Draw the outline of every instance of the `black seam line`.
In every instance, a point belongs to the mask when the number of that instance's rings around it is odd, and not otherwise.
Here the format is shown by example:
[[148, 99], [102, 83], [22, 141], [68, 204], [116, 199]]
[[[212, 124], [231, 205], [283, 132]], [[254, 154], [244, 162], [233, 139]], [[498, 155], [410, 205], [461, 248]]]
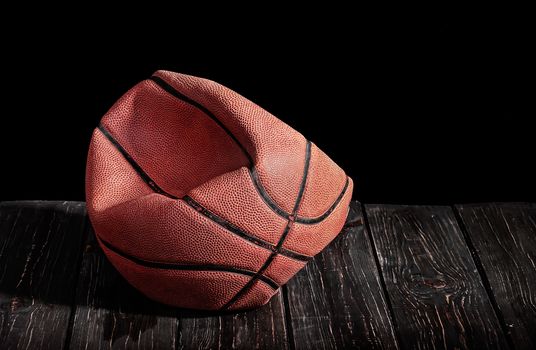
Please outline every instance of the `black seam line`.
[[464, 238], [477, 271], [480, 277], [488, 298], [500, 325], [510, 349], [515, 349], [515, 348], [509, 329], [507, 328], [507, 324], [497, 302], [488, 278], [472, 239], [469, 233], [469, 231], [461, 214], [456, 206], [451, 206], [451, 211], [457, 223], [463, 238]]
[[222, 307], [221, 310], [226, 310], [241, 296], [249, 290], [257, 280], [262, 279], [264, 272], [270, 265], [279, 252], [285, 241], [295, 218], [295, 216], [303, 197], [303, 189], [306, 183], [308, 175], [311, 154], [310, 151], [310, 142], [307, 142], [305, 156], [306, 156], [301, 185], [295, 203], [292, 215], [288, 219], [287, 224], [279, 240], [275, 250], [268, 258], [263, 265], [255, 275]]
[[[256, 274], [254, 271], [224, 265], [206, 264], [183, 264], [163, 262], [147, 261], [125, 253], [103, 239], [99, 235], [97, 237], [103, 244], [108, 249], [122, 257], [138, 265], [150, 268], [159, 269], [193, 271], [215, 271], [235, 273], [243, 275], [252, 276]], [[260, 279], [274, 289], [278, 289], [279, 285], [272, 279], [266, 276], [262, 276]]]
[[303, 198], [304, 190], [307, 180], [309, 172], [311, 152], [311, 144], [309, 141], [306, 146], [306, 157], [300, 189], [297, 196], [291, 218], [290, 216], [286, 227], [278, 243], [277, 248], [278, 250], [282, 247], [284, 243], [290, 230], [291, 225], [295, 222], [297, 212], [301, 203]]
[[250, 176], [252, 179], [254, 186], [262, 199], [275, 213], [284, 218], [288, 219], [290, 214], [285, 211], [279, 207], [266, 191], [260, 182], [257, 172], [255, 168], [249, 169]]
[[261, 184], [256, 171], [253, 165], [253, 160], [251, 156], [230, 130], [207, 108], [198, 102], [181, 93], [163, 79], [157, 76], [152, 76], [148, 78], [154, 82], [165, 91], [177, 98], [197, 108], [203, 112], [223, 129], [241, 149], [245, 154], [247, 156], [250, 163], [249, 171], [255, 187], [263, 200], [275, 213], [288, 220], [289, 214], [278, 206], [275, 202], [269, 195]]
[[163, 79], [157, 76], [152, 76], [148, 79], [151, 80], [164, 90], [173, 96], [197, 108], [202, 111], [221, 127], [232, 139], [243, 152], [252, 166], [253, 160], [251, 156], [244, 146], [240, 143], [233, 133], [208, 109], [204, 106], [198, 102], [181, 93]]
[[[153, 75], [148, 79], [155, 83], [165, 91], [177, 98], [197, 108], [203, 112], [221, 127], [232, 139], [236, 143], [246, 156], [250, 164], [249, 169], [254, 185], [264, 201], [275, 213], [286, 219], [291, 215], [278, 206], [276, 202], [272, 199], [261, 184], [254, 166], [253, 158], [242, 144], [238, 140], [232, 132], [207, 108], [198, 102], [181, 93], [162, 78]], [[300, 223], [309, 224], [317, 223], [327, 218], [336, 206], [342, 197], [342, 194], [340, 197], [327, 212], [318, 217], [314, 218], [297, 217], [295, 221]], [[308, 152], [310, 152], [311, 142], [307, 141]]]
[[313, 256], [305, 255], [298, 253], [295, 252], [282, 247], [280, 247], [278, 251], [281, 255], [292, 258], [296, 260], [307, 262], [313, 259]]
[[[124, 148], [120, 144], [103, 125], [99, 125], [98, 128], [105, 136], [124, 157], [140, 176], [144, 182], [148, 184], [155, 192], [173, 199], [182, 200], [191, 207], [201, 214], [205, 216], [229, 231], [263, 248], [273, 251], [277, 248], [272, 244], [256, 237], [242, 230], [235, 225], [216, 215], [205, 208], [190, 197], [186, 196], [179, 198], [168, 193], [159, 187], [153, 179], [147, 174], [143, 170]], [[307, 255], [302, 254], [286, 249], [280, 253], [295, 260], [307, 261], [313, 258]]]
[[[259, 179], [258, 174], [255, 168], [251, 168], [249, 172], [255, 187], [263, 200], [275, 213], [284, 218], [287, 219], [289, 218], [290, 214], [280, 208], [270, 196], [264, 188], [261, 183]], [[307, 140], [306, 147], [306, 156], [307, 154], [306, 162], [310, 162], [311, 142]], [[299, 191], [298, 195], [300, 198], [303, 194], [305, 188], [305, 184], [306, 183], [302, 182]], [[309, 169], [309, 164], [306, 164], [306, 168]]]
[[320, 222], [327, 218], [335, 209], [338, 205], [344, 196], [348, 188], [349, 184], [349, 179], [350, 178], [346, 177], [346, 182], [344, 187], [338, 197], [332, 205], [325, 213], [318, 217], [312, 218], [300, 217], [296, 217], [295, 222], [303, 224], [315, 224]]
[[[264, 272], [269, 266], [278, 253], [276, 252], [272, 252], [260, 269], [253, 276], [227, 303], [222, 306], [220, 310], [225, 310], [227, 309], [251, 288], [256, 281], [261, 279], [266, 276], [263, 275]], [[286, 232], [288, 229], [288, 223], [285, 230]]]
[[298, 208], [301, 202], [304, 192], [310, 164], [311, 150], [311, 142], [307, 140], [306, 147], [306, 155], [303, 174], [302, 179], [297, 197], [295, 203], [292, 213], [294, 217], [295, 216], [298, 210]]
[[103, 125], [99, 124], [97, 128], [114, 146], [123, 156], [129, 163], [147, 185], [155, 192], [162, 195], [175, 199], [179, 199], [179, 198], [166, 192], [159, 186], [155, 182], [141, 167], [123, 147], [119, 143]]
[[[289, 218], [290, 214], [285, 211], [278, 206], [275, 202], [269, 195], [263, 187], [259, 180], [258, 175], [254, 168], [249, 170], [250, 176], [252, 178], [254, 186], [257, 190], [260, 196], [263, 200], [275, 213], [284, 218], [287, 219]], [[326, 219], [335, 209], [344, 196], [345, 192], [346, 192], [349, 185], [349, 180], [346, 176], [346, 182], [341, 192], [337, 198], [333, 203], [328, 210], [321, 215], [317, 217], [306, 217], [296, 216], [294, 221], [298, 223], [305, 224], [315, 224], [320, 222]], [[309, 140], [307, 144], [310, 144]]]
[[[274, 252], [277, 248], [277, 247], [270, 243], [254, 236], [244, 231], [235, 225], [222, 218], [205, 208], [191, 197], [186, 195], [182, 198], [187, 204], [198, 212], [229, 231], [236, 234], [242, 238], [251, 242], [258, 246]], [[309, 261], [313, 257], [305, 255], [286, 249], [280, 253], [282, 254], [300, 261]]]

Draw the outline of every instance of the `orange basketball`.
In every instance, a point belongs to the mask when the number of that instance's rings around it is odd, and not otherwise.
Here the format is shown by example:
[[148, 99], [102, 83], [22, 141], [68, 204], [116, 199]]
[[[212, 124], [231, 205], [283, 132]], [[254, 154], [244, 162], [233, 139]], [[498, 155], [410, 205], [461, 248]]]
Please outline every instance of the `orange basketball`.
[[129, 283], [154, 300], [174, 306], [201, 309], [244, 309], [263, 305], [295, 274], [339, 233], [345, 221], [352, 192], [352, 180], [326, 154], [296, 131], [252, 102], [229, 89], [210, 80], [159, 70], [152, 77], [137, 84], [116, 102], [93, 133], [88, 156], [86, 179], [87, 209], [99, 243], [111, 262]]

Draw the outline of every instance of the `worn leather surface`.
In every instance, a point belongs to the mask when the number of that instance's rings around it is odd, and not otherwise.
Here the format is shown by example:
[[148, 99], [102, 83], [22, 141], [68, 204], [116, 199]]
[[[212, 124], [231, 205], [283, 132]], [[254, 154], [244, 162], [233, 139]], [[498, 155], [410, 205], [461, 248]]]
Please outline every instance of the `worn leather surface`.
[[[130, 283], [151, 298], [173, 306], [204, 309], [243, 309], [262, 306], [276, 293], [277, 287], [284, 284], [339, 233], [346, 219], [353, 183], [339, 167], [313, 143], [309, 143], [302, 135], [257, 105], [224, 86], [205, 79], [159, 70], [153, 80], [142, 81], [120, 98], [102, 119], [100, 128], [93, 133], [88, 156], [86, 187], [88, 213], [100, 243], [111, 262]], [[184, 265], [194, 265], [196, 269], [184, 269]]]

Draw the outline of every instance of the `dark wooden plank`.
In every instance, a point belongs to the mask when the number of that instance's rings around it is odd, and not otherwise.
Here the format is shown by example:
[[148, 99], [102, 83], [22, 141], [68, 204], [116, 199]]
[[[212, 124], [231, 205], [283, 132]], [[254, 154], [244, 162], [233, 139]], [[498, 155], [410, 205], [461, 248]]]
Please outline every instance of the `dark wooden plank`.
[[73, 349], [136, 348], [175, 349], [178, 324], [176, 309], [168, 307], [150, 300], [137, 291], [124, 280], [107, 259], [97, 243], [93, 232], [91, 232], [85, 243], [83, 256], [77, 288], [76, 307], [69, 347]]
[[511, 339], [517, 349], [536, 349], [536, 206], [532, 204], [519, 204], [490, 204], [458, 205], [457, 209], [468, 234], [470, 243], [474, 247], [478, 262], [484, 270], [496, 303]]
[[180, 318], [179, 348], [184, 349], [287, 349], [288, 345], [283, 302], [280, 291], [271, 300], [268, 304], [258, 309], [244, 312], [226, 314], [185, 310], [181, 310]]
[[23, 202], [0, 202], [0, 348], [49, 349], [61, 349], [65, 343], [75, 288], [86, 220], [84, 204], [75, 202], [48, 202], [27, 201]]
[[129, 285], [109, 263], [91, 233], [85, 248], [78, 286], [77, 302], [70, 348], [147, 348], [216, 349], [287, 348], [287, 344], [283, 304], [280, 295], [275, 296], [269, 304], [260, 309], [236, 314], [175, 309], [150, 301]]
[[296, 349], [327, 349], [356, 347], [365, 348], [397, 348], [397, 343], [379, 277], [370, 241], [364, 229], [360, 204], [353, 201], [346, 228], [338, 237], [286, 286], [288, 294], [289, 320], [292, 326], [293, 344]]
[[451, 207], [427, 207], [384, 205], [366, 205], [366, 212], [383, 276], [391, 303], [402, 347], [407, 349], [466, 348], [508, 348], [508, 344], [454, 215]]

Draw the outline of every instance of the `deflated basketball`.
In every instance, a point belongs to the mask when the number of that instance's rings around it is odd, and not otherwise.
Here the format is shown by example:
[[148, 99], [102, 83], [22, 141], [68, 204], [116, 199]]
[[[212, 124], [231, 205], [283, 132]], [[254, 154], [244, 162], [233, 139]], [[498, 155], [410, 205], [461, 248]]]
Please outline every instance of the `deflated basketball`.
[[210, 80], [159, 70], [150, 78], [139, 83], [117, 101], [94, 131], [89, 149], [86, 178], [87, 207], [98, 241], [110, 261], [131, 284], [152, 299], [174, 306], [201, 309], [244, 309], [263, 305], [297, 272], [338, 234], [345, 221], [352, 192], [352, 180], [322, 151], [298, 132], [250, 101], [229, 89]]

